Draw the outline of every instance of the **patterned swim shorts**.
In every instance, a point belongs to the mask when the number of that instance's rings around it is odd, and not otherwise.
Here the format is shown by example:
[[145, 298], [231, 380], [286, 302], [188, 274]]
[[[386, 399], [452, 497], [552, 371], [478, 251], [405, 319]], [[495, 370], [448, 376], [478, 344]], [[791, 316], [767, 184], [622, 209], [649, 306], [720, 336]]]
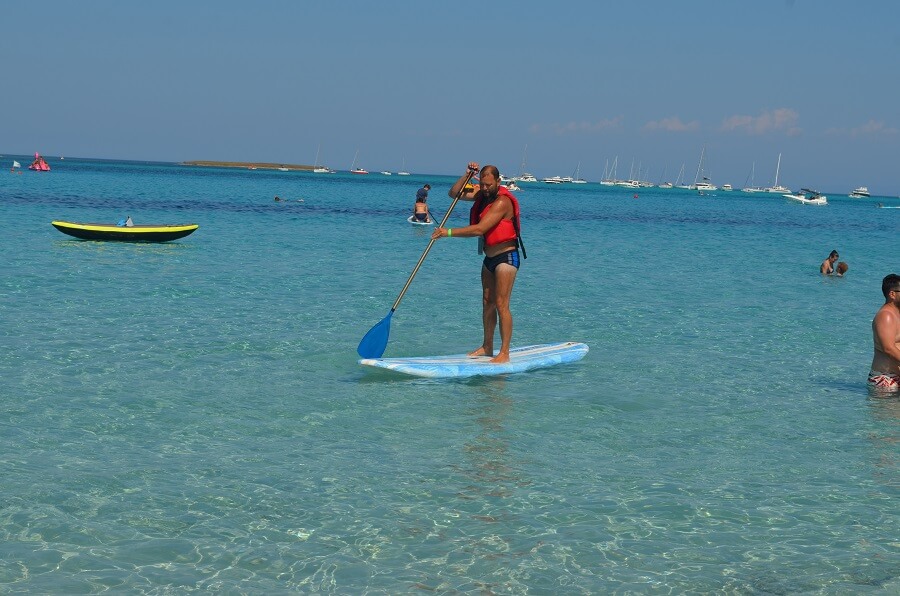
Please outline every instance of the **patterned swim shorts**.
[[875, 388], [881, 390], [900, 391], [900, 375], [889, 373], [885, 373], [877, 371], [871, 370], [868, 376], [867, 383], [869, 387]]

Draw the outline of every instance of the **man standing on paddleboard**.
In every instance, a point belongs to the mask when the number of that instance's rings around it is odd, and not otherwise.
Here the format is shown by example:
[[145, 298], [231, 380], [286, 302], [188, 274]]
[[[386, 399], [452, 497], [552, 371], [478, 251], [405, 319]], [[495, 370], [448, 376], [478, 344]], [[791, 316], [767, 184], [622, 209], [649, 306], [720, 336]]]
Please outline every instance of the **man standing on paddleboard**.
[[[525, 251], [521, 241], [520, 211], [517, 199], [504, 187], [500, 186], [500, 174], [497, 166], [487, 165], [480, 169], [478, 190], [465, 191], [463, 187], [473, 173], [479, 169], [479, 163], [470, 162], [466, 173], [456, 181], [449, 191], [449, 196], [474, 202], [470, 215], [470, 225], [462, 228], [437, 228], [432, 235], [433, 240], [444, 237], [479, 237], [479, 255], [483, 251], [485, 255], [481, 269], [484, 343], [468, 356], [490, 356], [493, 363], [509, 363], [513, 321], [510, 309], [510, 299], [520, 262], [519, 246], [524, 259]], [[494, 357], [493, 348], [494, 334], [499, 319], [501, 346], [500, 351]]]
[[900, 276], [892, 273], [883, 279], [882, 290], [885, 299], [885, 303], [876, 314], [872, 322], [874, 349], [873, 359], [867, 385], [879, 391], [894, 392], [900, 391]]

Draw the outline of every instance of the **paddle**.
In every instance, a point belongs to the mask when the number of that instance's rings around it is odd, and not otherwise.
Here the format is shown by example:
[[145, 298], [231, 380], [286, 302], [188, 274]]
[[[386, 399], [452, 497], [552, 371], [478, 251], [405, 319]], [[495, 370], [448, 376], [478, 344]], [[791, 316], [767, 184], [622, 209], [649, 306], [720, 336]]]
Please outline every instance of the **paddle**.
[[[396, 310], [436, 239], [432, 238], [425, 249], [397, 298], [386, 317], [374, 326], [367, 332], [358, 345], [357, 352], [361, 358], [380, 358], [385, 351], [389, 337], [391, 317]], [[440, 223], [439, 228], [444, 226], [458, 201], [465, 191], [465, 187], [476, 172], [470, 169], [464, 182]]]

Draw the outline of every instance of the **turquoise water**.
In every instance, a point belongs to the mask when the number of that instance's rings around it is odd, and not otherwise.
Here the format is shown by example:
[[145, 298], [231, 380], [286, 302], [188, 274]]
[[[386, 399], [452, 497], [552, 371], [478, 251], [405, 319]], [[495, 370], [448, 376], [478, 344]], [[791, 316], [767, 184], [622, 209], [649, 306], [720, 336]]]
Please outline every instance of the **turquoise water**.
[[[898, 199], [829, 197], [828, 207], [797, 206], [777, 197], [720, 192], [704, 197], [684, 191], [643, 190], [533, 184], [520, 191], [527, 255], [513, 294], [514, 345], [572, 340], [588, 343], [592, 351], [579, 363], [509, 377], [460, 381], [415, 380], [360, 368], [355, 346], [369, 328], [385, 316], [428, 241], [430, 230], [405, 224], [416, 188], [430, 181], [432, 209], [442, 217], [452, 177], [321, 175], [66, 159], [47, 173], [0, 174], [4, 251], [0, 266], [0, 591], [24, 593], [334, 592], [639, 593], [897, 593], [900, 589], [900, 399], [872, 397], [864, 384], [871, 357], [871, 318], [882, 302], [880, 279], [900, 269], [897, 250], [900, 210], [875, 209], [877, 201], [900, 205]], [[439, 240], [392, 319], [387, 356], [459, 353], [480, 343], [479, 262], [472, 239]], [[197, 233], [173, 243], [153, 245], [82, 242], [58, 233], [50, 220], [117, 221], [127, 214], [139, 223], [200, 223]], [[851, 267], [843, 279], [822, 279], [817, 267], [833, 247]], [[462, 207], [451, 216], [454, 227], [466, 224]]]

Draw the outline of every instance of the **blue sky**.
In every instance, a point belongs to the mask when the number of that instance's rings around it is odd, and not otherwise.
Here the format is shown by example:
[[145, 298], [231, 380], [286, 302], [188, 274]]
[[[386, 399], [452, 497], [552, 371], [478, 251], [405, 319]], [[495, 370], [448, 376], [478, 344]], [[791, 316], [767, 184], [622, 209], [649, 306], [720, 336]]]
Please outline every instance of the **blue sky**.
[[457, 173], [469, 159], [496, 163], [504, 173], [519, 173], [526, 145], [529, 170], [539, 176], [570, 175], [580, 161], [582, 177], [599, 181], [606, 161], [618, 156], [620, 178], [639, 163], [647, 180], [674, 179], [683, 162], [688, 180], [693, 180], [702, 147], [706, 146], [706, 169], [714, 182], [743, 186], [755, 161], [757, 185], [772, 184], [779, 152], [783, 154], [780, 183], [842, 193], [864, 184], [877, 195], [900, 195], [900, 32], [896, 2], [815, 0], [587, 2], [279, 1], [254, 3], [229, 1], [75, 2], [5, 3], [0, 21], [0, 51], [5, 69], [0, 100], [0, 152], [169, 161], [199, 159], [312, 164], [320, 145], [322, 163], [348, 170], [358, 149], [360, 166], [373, 170], [405, 168], [417, 173]]

